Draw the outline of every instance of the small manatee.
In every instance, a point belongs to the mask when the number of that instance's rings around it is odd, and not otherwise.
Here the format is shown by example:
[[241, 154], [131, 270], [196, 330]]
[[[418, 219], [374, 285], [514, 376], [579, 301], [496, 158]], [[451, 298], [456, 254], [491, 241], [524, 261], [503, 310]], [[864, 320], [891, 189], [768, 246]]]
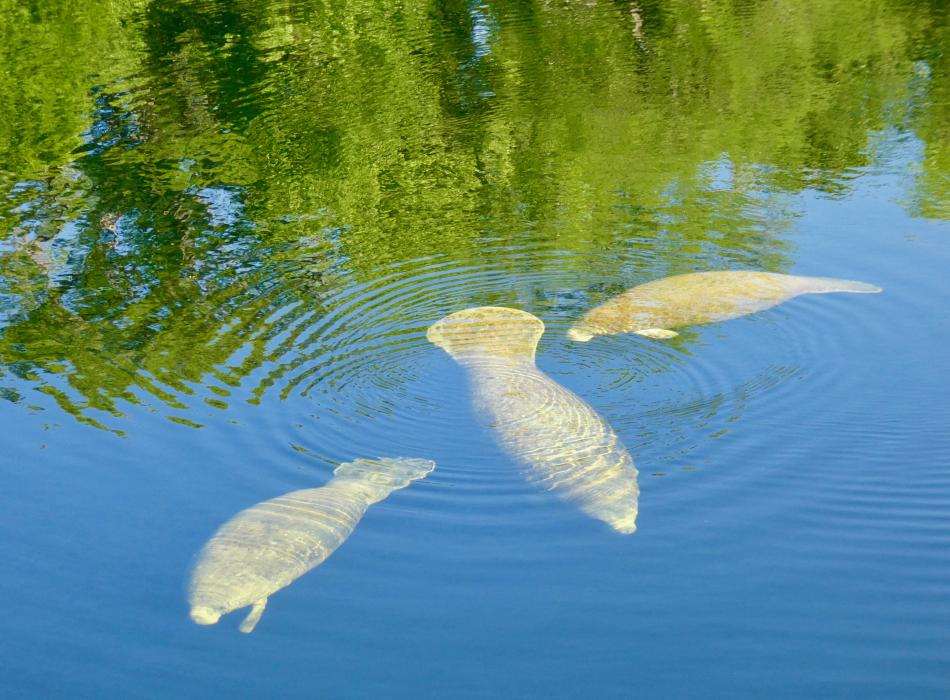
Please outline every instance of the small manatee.
[[607, 422], [580, 398], [545, 375], [535, 364], [535, 350], [545, 327], [542, 321], [529, 313], [504, 307], [477, 307], [451, 314], [428, 328], [427, 338], [447, 352], [468, 371], [475, 407], [485, 419], [502, 447], [523, 465], [530, 480], [576, 504], [587, 514], [608, 524], [618, 532], [627, 534], [635, 531], [638, 508], [637, 471], [629, 454]]
[[428, 475], [436, 467], [433, 461], [407, 458], [382, 458], [375, 460], [364, 459], [338, 465], [333, 477], [324, 487], [300, 490], [257, 504], [239, 513], [220, 527], [199, 553], [187, 587], [191, 620], [202, 625], [215, 624], [223, 614], [249, 606], [253, 608], [240, 626], [242, 632], [251, 633], [263, 613], [268, 597], [325, 560], [347, 539], [369, 506], [384, 499], [392, 492]]
[[637, 286], [588, 311], [568, 332], [568, 337], [576, 341], [585, 342], [596, 336], [632, 332], [648, 337], [662, 339], [676, 336], [675, 328], [726, 320], [767, 309], [799, 295], [838, 292], [873, 293], [882, 291], [879, 287], [861, 282], [819, 277], [808, 277], [756, 271], [713, 271], [672, 276]]

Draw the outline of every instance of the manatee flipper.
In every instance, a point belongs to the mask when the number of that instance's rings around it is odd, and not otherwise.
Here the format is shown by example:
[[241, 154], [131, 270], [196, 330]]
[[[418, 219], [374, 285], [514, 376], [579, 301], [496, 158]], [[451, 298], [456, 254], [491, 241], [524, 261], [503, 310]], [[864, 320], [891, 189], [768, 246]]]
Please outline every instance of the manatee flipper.
[[658, 328], [649, 328], [634, 331], [636, 334], [650, 338], [657, 339], [669, 339], [680, 335], [676, 332], [668, 329]]
[[246, 618], [242, 622], [239, 627], [240, 631], [244, 633], [249, 633], [253, 631], [260, 619], [268, 602], [266, 597], [255, 602]]

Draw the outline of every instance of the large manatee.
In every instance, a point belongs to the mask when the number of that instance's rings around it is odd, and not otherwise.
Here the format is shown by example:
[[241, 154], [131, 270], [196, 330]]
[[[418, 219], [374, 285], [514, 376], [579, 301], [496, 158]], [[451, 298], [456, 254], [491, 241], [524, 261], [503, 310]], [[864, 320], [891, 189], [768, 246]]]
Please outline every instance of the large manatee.
[[246, 633], [252, 632], [263, 613], [268, 597], [322, 562], [347, 539], [369, 506], [386, 498], [392, 491], [408, 486], [412, 481], [423, 478], [434, 469], [434, 462], [420, 459], [365, 459], [339, 465], [334, 472], [334, 476], [324, 487], [300, 490], [257, 504], [241, 512], [221, 526], [200, 552], [190, 578], [188, 593], [191, 619], [200, 624], [215, 624], [222, 615], [247, 606], [254, 606], [239, 628]]
[[654, 338], [669, 338], [678, 334], [671, 329], [731, 319], [769, 308], [798, 295], [836, 292], [874, 293], [882, 291], [879, 287], [865, 283], [831, 278], [798, 276], [756, 271], [712, 271], [673, 276], [639, 285], [611, 299], [589, 311], [567, 333], [575, 341], [589, 341], [593, 336], [632, 332]]
[[457, 312], [442, 319], [428, 329], [427, 338], [447, 352], [468, 371], [476, 407], [485, 418], [502, 446], [524, 465], [531, 480], [573, 502], [589, 515], [606, 522], [620, 533], [634, 533], [638, 508], [637, 471], [629, 454], [609, 425], [583, 400], [545, 375], [535, 364], [535, 349], [545, 327], [541, 320], [526, 312], [502, 307], [479, 307]]

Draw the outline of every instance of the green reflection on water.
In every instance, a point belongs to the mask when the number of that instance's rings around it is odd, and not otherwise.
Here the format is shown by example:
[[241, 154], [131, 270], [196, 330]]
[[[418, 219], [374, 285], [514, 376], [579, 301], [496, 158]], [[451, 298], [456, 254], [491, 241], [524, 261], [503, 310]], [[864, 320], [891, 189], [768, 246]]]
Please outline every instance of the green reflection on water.
[[[873, 134], [890, 129], [919, 139], [923, 152], [908, 206], [913, 214], [947, 218], [950, 186], [946, 9], [938, 2], [814, 0], [802, 3], [715, 1], [548, 3], [378, 2], [88, 2], [0, 0], [1, 71], [0, 186], [6, 198], [0, 216], [0, 396], [22, 403], [26, 386], [45, 392], [80, 420], [111, 426], [125, 402], [163, 405], [169, 413], [185, 411], [198, 385], [207, 405], [225, 409], [232, 390], [253, 373], [252, 401], [279, 383], [283, 392], [300, 387], [287, 377], [314, 353], [285, 361], [292, 349], [317, 345], [312, 320], [332, 311], [342, 288], [397, 273], [410, 280], [436, 255], [478, 266], [490, 240], [496, 264], [518, 279], [529, 259], [541, 274], [524, 283], [539, 287], [546, 266], [571, 267], [582, 289], [609, 285], [594, 302], [623, 287], [621, 282], [714, 267], [749, 266], [776, 271], [788, 268], [793, 252], [786, 238], [796, 219], [794, 194], [810, 187], [839, 197], [870, 160]], [[518, 302], [502, 288], [489, 298], [465, 298], [465, 304]], [[410, 310], [392, 309], [391, 315], [421, 326]], [[591, 256], [617, 262], [588, 273]], [[634, 250], [638, 269], [626, 269]]]

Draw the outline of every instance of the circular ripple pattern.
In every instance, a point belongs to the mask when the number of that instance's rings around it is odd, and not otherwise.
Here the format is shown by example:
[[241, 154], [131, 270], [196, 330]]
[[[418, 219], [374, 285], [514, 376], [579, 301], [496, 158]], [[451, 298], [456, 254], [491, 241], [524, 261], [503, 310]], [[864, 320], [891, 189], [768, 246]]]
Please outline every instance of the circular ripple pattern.
[[801, 296], [773, 309], [724, 323], [681, 329], [680, 337], [670, 340], [651, 340], [631, 334], [596, 338], [585, 344], [553, 341], [557, 365], [552, 373], [568, 384], [585, 374], [595, 374], [601, 381], [586, 396], [614, 424], [636, 454], [647, 451], [654, 462], [682, 466], [686, 456], [710, 438], [718, 438], [730, 431], [751, 411], [750, 422], [793, 420], [808, 392], [819, 396], [831, 383], [860, 382], [861, 374], [846, 371], [849, 358], [862, 356], [860, 345], [871, 340], [866, 325], [868, 296], [841, 294]]
[[[343, 286], [325, 299], [326, 312], [308, 320], [306, 328], [298, 329], [296, 342], [283, 344], [271, 357], [274, 368], [266, 379], [281, 396], [319, 421], [319, 429], [311, 434], [312, 419], [290, 421], [303, 428], [293, 439], [330, 462], [373, 444], [387, 454], [427, 454], [441, 464], [431, 479], [445, 482], [450, 487], [470, 488], [502, 497], [532, 498], [534, 493], [495, 449], [487, 433], [476, 428], [464, 372], [444, 353], [425, 339], [427, 327], [450, 312], [477, 305], [505, 305], [542, 313], [553, 295], [575, 294], [570, 271], [578, 263], [565, 253], [497, 247], [486, 250], [485, 261], [479, 265], [438, 257], [408, 262], [390, 268], [388, 274], [371, 282]], [[430, 453], [440, 445], [453, 446], [443, 459]], [[471, 466], [487, 463], [498, 463], [497, 471]]]
[[[512, 511], [498, 505], [536, 501], [543, 512], [550, 500], [536, 493], [497, 449], [486, 432], [477, 428], [464, 373], [446, 354], [425, 339], [427, 327], [449, 313], [474, 305], [504, 305], [525, 309], [554, 320], [541, 346], [542, 355], [550, 349], [549, 337], [564, 333], [558, 318], [576, 317], [588, 303], [582, 281], [592, 270], [603, 269], [604, 279], [616, 261], [579, 256], [537, 247], [516, 247], [487, 242], [480, 261], [463, 261], [437, 256], [390, 265], [385, 273], [365, 282], [343, 262], [314, 270], [297, 250], [285, 268], [262, 270], [216, 295], [215, 314], [221, 323], [210, 345], [224, 358], [202, 377], [178, 377], [173, 363], [152, 374], [137, 373], [143, 404], [161, 397], [178, 421], [197, 426], [215, 420], [215, 409], [252, 428], [276, 446], [288, 446], [286, 465], [264, 466], [269, 472], [290, 470], [293, 463], [313, 466], [317, 482], [325, 478], [333, 464], [363, 455], [426, 456], [437, 460], [440, 469], [429, 479], [437, 488], [472, 490], [472, 504], [492, 502], [499, 518]], [[275, 454], [248, 444], [249, 459], [273, 462]]]

